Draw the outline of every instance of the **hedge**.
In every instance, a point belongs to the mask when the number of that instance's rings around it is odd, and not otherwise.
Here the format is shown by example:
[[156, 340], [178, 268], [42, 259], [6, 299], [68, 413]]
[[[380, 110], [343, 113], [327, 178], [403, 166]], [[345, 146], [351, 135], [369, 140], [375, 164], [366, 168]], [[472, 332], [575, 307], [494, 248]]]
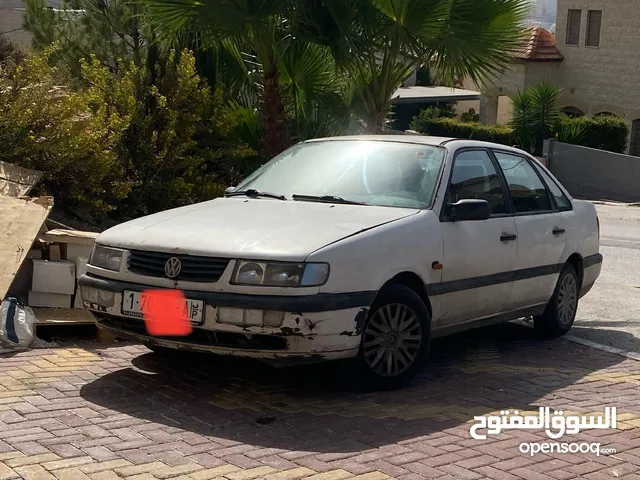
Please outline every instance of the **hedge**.
[[[501, 125], [486, 125], [475, 122], [463, 122], [455, 118], [434, 118], [431, 111], [424, 110], [411, 121], [411, 129], [420, 133], [437, 136], [487, 141], [510, 146], [514, 146], [513, 130], [509, 127]], [[570, 130], [571, 128], [578, 129], [582, 132], [579, 139], [572, 143], [583, 146], [618, 153], [625, 153], [629, 131], [626, 123], [618, 117], [607, 115], [592, 117], [580, 117], [576, 118], [562, 117], [556, 130], [560, 132]]]
[[430, 118], [422, 114], [414, 118], [411, 124], [411, 129], [420, 133], [436, 136], [448, 137], [492, 142], [512, 146], [513, 144], [512, 133], [512, 129], [508, 127], [500, 125], [486, 125], [476, 122], [462, 122], [454, 118]]
[[621, 118], [609, 115], [592, 117], [579, 117], [575, 118], [563, 117], [560, 121], [560, 129], [565, 129], [574, 126], [584, 130], [581, 140], [577, 144], [587, 147], [604, 150], [617, 153], [625, 153], [627, 145], [627, 140], [629, 132], [627, 124]]

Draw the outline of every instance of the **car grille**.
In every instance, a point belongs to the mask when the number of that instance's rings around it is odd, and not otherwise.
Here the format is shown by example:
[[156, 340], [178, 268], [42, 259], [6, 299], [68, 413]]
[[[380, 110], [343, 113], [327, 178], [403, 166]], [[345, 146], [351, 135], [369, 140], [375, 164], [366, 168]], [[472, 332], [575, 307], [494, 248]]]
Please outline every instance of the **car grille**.
[[146, 276], [167, 278], [165, 271], [165, 264], [171, 258], [178, 258], [182, 265], [181, 273], [173, 280], [179, 280], [210, 283], [217, 282], [222, 275], [230, 260], [222, 258], [216, 258], [187, 255], [175, 255], [167, 253], [144, 251], [130, 251], [128, 258], [128, 269], [130, 272]]

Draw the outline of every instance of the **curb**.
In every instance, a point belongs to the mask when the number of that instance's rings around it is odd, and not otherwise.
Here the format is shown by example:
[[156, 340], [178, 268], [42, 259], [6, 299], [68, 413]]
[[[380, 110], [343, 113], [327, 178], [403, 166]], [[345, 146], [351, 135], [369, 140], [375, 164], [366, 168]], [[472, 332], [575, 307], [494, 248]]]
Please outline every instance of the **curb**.
[[[567, 334], [559, 338], [575, 343], [592, 348], [609, 353], [619, 355], [632, 360], [640, 361], [640, 353], [627, 351], [578, 337]], [[516, 320], [512, 322], [532, 329], [532, 322], [521, 319]]]
[[629, 203], [617, 202], [597, 201], [593, 201], [593, 200], [590, 202], [596, 205], [614, 206], [627, 207], [638, 207], [640, 206], [640, 202]]
[[588, 340], [570, 335], [564, 335], [562, 338], [569, 341], [613, 354], [619, 355], [633, 360], [640, 361], [640, 353], [636, 352], [631, 352], [620, 349]]

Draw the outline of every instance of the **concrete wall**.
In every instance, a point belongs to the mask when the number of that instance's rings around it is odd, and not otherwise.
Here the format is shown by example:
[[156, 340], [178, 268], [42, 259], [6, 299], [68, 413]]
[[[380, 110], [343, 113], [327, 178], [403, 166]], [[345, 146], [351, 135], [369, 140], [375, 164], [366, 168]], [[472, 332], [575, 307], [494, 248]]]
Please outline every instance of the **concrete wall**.
[[0, 33], [14, 43], [24, 48], [29, 46], [31, 39], [29, 34], [22, 29], [22, 23], [24, 14], [24, 10], [21, 8], [11, 8], [3, 7], [0, 1]]
[[[632, 121], [640, 118], [640, 76], [638, 72], [640, 61], [640, 3], [636, 0], [558, 0], [557, 38], [557, 46], [565, 58], [561, 68], [561, 80], [564, 90], [561, 105], [577, 107], [589, 116], [600, 112], [610, 112], [623, 118], [631, 125]], [[601, 30], [600, 47], [585, 46], [588, 10], [603, 10]], [[582, 9], [580, 37], [579, 46], [565, 45], [568, 9]]]
[[[25, 6], [23, 0], [0, 0], [0, 32], [13, 42], [26, 49], [31, 45], [31, 37], [29, 33], [22, 29], [23, 20], [25, 12]], [[62, 6], [63, 0], [47, 0], [47, 7], [58, 8]]]
[[561, 78], [562, 62], [529, 62], [525, 64], [524, 85], [525, 88], [532, 87], [544, 82], [559, 83]]
[[545, 142], [546, 156], [550, 170], [573, 196], [625, 202], [640, 202], [640, 158], [558, 142], [552, 140]]

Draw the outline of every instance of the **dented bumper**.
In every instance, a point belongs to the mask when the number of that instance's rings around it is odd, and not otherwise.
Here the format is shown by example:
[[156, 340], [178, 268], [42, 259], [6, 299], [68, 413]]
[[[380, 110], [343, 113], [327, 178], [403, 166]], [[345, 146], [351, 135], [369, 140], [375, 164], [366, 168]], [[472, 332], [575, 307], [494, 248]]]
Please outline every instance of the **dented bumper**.
[[[184, 293], [187, 298], [203, 300], [205, 304], [204, 324], [194, 328], [192, 334], [186, 337], [155, 337], [148, 334], [142, 319], [122, 316], [122, 293], [126, 290], [142, 291], [151, 287], [85, 275], [79, 281], [81, 288], [89, 287], [114, 294], [113, 306], [107, 306], [85, 303], [85, 307], [91, 311], [100, 327], [118, 336], [143, 343], [187, 350], [209, 352], [216, 354], [293, 362], [301, 362], [348, 358], [357, 355], [360, 343], [361, 329], [374, 296], [372, 292], [360, 292], [349, 294], [324, 294], [300, 296], [271, 296], [188, 291]], [[260, 320], [268, 317], [270, 326]], [[278, 320], [274, 323], [274, 312]]]

